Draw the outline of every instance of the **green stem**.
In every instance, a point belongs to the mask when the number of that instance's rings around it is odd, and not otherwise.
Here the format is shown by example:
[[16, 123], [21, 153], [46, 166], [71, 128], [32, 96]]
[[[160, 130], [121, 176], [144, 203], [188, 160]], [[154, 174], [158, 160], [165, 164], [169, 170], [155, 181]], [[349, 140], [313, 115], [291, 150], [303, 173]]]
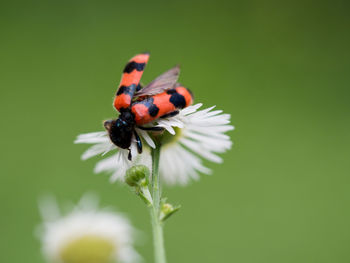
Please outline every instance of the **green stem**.
[[152, 222], [153, 234], [154, 247], [155, 259], [155, 263], [166, 263], [164, 244], [162, 224], [160, 220], [160, 206], [161, 198], [159, 170], [160, 144], [158, 144], [155, 149], [152, 149], [152, 190], [153, 206], [150, 207], [151, 218]]

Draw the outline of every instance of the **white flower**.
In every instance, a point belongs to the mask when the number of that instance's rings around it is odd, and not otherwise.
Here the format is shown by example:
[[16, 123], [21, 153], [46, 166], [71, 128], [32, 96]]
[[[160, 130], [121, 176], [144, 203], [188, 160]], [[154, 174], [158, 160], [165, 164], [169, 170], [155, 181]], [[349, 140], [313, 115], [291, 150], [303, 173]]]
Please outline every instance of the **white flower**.
[[111, 211], [98, 209], [98, 199], [85, 195], [81, 200], [78, 205], [73, 208], [71, 212], [64, 216], [60, 216], [59, 210], [54, 200], [48, 198], [43, 201], [40, 206], [40, 210], [45, 223], [42, 224], [40, 237], [42, 244], [42, 250], [49, 262], [58, 263], [100, 263], [123, 262], [138, 262], [139, 256], [134, 250], [132, 246], [133, 241], [132, 238], [133, 230], [128, 220], [123, 216]]
[[[215, 153], [222, 153], [230, 149], [232, 144], [229, 136], [224, 133], [234, 128], [230, 124], [230, 114], [222, 114], [222, 110], [213, 110], [214, 106], [203, 110], [197, 111], [202, 105], [202, 103], [187, 107], [180, 111], [178, 115], [163, 119], [159, 119], [152, 125], [165, 128], [168, 131], [163, 134], [160, 158], [160, 173], [163, 180], [169, 184], [184, 184], [188, 183], [190, 179], [199, 179], [199, 173], [211, 174], [211, 170], [204, 166], [200, 157], [216, 163], [221, 163], [222, 159]], [[103, 160], [98, 162], [95, 168], [96, 173], [105, 171], [112, 173], [112, 181], [123, 178], [127, 169], [136, 164], [143, 164], [151, 168], [151, 158], [149, 152], [146, 147], [143, 154], [137, 154], [135, 143], [131, 145], [131, 149], [132, 153], [135, 157], [132, 162], [128, 161], [127, 156], [128, 150], [118, 149], [117, 153]], [[96, 155], [101, 154], [116, 148], [110, 141], [106, 132], [98, 132], [79, 135], [75, 143], [85, 143], [94, 144], [81, 156], [84, 160]], [[137, 131], [146, 141], [150, 146], [154, 148], [154, 144], [147, 132], [138, 129]]]

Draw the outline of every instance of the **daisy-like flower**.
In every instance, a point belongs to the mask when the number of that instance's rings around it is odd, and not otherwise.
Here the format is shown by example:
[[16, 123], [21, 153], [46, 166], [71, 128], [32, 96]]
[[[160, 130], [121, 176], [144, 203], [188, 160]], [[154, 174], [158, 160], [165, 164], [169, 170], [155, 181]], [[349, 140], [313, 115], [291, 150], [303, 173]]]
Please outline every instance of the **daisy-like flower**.
[[[151, 125], [165, 128], [166, 132], [162, 134], [162, 146], [160, 156], [160, 174], [163, 180], [169, 184], [187, 184], [191, 179], [199, 179], [199, 173], [210, 174], [212, 171], [203, 165], [203, 159], [218, 163], [222, 163], [222, 159], [216, 153], [222, 153], [230, 149], [232, 145], [230, 137], [224, 133], [234, 128], [230, 124], [230, 114], [223, 114], [221, 110], [213, 110], [215, 106], [202, 110], [197, 110], [203, 105], [199, 103], [181, 110], [178, 115], [163, 119], [159, 119]], [[134, 165], [143, 164], [149, 167], [151, 166], [151, 157], [146, 147], [142, 154], [137, 154], [135, 140], [131, 146], [132, 155], [136, 157], [130, 162], [127, 157], [129, 151], [120, 149], [113, 145], [108, 136], [107, 132], [96, 132], [79, 135], [74, 143], [80, 143], [95, 144], [82, 155], [83, 160], [87, 159], [96, 155], [103, 154], [117, 148], [117, 153], [98, 162], [95, 168], [95, 173], [106, 172], [112, 173], [111, 182], [119, 179], [123, 180], [126, 170]], [[145, 130], [137, 130], [150, 147], [154, 148], [155, 144]]]
[[45, 199], [40, 206], [40, 210], [44, 221], [41, 227], [40, 236], [43, 253], [49, 262], [56, 263], [105, 263], [120, 262], [129, 263], [138, 261], [139, 256], [134, 250], [132, 246], [133, 241], [132, 238], [133, 230], [128, 220], [123, 216], [111, 211], [98, 209], [98, 204], [97, 199], [92, 196], [85, 195], [78, 204], [71, 212], [64, 216], [60, 215], [58, 207], [54, 200], [50, 199]]

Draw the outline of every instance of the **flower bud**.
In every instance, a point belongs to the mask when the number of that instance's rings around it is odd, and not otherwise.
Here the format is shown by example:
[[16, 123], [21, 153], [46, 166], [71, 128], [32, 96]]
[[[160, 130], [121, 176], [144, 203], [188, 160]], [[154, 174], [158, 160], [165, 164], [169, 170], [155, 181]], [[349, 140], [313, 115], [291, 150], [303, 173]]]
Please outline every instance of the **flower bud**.
[[174, 208], [171, 204], [167, 203], [166, 203], [162, 205], [161, 209], [162, 213], [167, 214], [168, 214], [174, 210]]
[[136, 165], [127, 170], [125, 178], [125, 182], [130, 186], [132, 187], [141, 186], [147, 186], [148, 184], [148, 180], [150, 173], [149, 169], [144, 165]]
[[180, 209], [180, 206], [178, 206], [174, 207], [174, 206], [168, 203], [163, 203], [161, 207], [161, 211], [160, 216], [161, 221], [164, 221]]

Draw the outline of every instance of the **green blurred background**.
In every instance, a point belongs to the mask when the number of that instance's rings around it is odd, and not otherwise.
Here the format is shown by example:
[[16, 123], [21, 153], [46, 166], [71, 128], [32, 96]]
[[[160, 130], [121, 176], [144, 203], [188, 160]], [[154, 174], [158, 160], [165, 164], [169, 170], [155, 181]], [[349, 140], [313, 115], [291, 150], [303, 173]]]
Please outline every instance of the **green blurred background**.
[[33, 235], [34, 228], [41, 220], [37, 210], [37, 199], [44, 193], [54, 193], [61, 203], [70, 200], [77, 201], [84, 192], [92, 189], [100, 195], [102, 205], [111, 205], [128, 214], [135, 227], [144, 232], [144, 239], [137, 248], [147, 262], [153, 262], [153, 255], [149, 215], [144, 205], [122, 184], [109, 184], [107, 175], [91, 173], [97, 158], [82, 163], [79, 158], [86, 146], [72, 144], [78, 133], [102, 130], [102, 120], [116, 115], [111, 105], [125, 62], [135, 54], [146, 50], [151, 52], [151, 59], [143, 78], [146, 83], [178, 62], [182, 67], [181, 81], [194, 92], [197, 102], [203, 102], [205, 106], [215, 105], [231, 115], [236, 130], [230, 133], [235, 145], [229, 153], [223, 155], [225, 162], [219, 165], [208, 163], [215, 173], [185, 187], [166, 187], [164, 191], [172, 202], [182, 204], [182, 211], [168, 221], [165, 232], [168, 262], [238, 262], [242, 263], [321, 262], [350, 262], [350, 236], [349, 119], [350, 45], [349, 28], [350, 22], [348, 1], [151, 1], [2, 1], [0, 9], [1, 126], [0, 241], [0, 262], [44, 262], [40, 252], [40, 244]]

